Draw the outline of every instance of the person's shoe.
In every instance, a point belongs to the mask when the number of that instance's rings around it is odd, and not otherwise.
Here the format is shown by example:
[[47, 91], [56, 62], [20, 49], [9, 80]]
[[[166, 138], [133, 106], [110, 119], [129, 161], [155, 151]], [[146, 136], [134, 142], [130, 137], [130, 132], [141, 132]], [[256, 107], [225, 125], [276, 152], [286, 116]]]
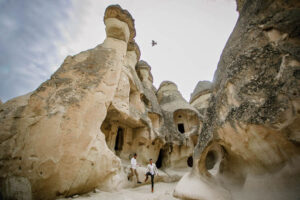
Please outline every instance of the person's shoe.
[[141, 184], [141, 182], [139, 181], [136, 182], [139, 184]]
[[152, 187], [152, 192], [153, 194], [154, 190]]

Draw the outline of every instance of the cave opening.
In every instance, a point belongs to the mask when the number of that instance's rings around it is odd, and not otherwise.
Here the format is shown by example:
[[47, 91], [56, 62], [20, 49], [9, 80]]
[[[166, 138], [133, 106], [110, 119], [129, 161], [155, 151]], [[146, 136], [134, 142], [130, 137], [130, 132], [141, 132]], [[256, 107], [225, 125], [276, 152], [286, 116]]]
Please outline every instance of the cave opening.
[[184, 133], [185, 131], [184, 124], [183, 123], [179, 123], [178, 126], [178, 130], [180, 133]]
[[118, 127], [117, 134], [116, 138], [115, 145], [114, 149], [117, 155], [119, 155], [120, 151], [122, 151], [124, 140], [124, 132], [122, 128]]
[[209, 151], [207, 154], [205, 161], [206, 169], [209, 170], [213, 168], [217, 161], [217, 159], [216, 152], [212, 151]]
[[161, 168], [163, 164], [163, 156], [164, 158], [163, 153], [164, 155], [163, 149], [160, 149], [159, 155], [157, 161], [156, 162], [156, 166], [157, 168]]
[[189, 167], [193, 167], [193, 157], [191, 156], [189, 156], [187, 160], [187, 164]]

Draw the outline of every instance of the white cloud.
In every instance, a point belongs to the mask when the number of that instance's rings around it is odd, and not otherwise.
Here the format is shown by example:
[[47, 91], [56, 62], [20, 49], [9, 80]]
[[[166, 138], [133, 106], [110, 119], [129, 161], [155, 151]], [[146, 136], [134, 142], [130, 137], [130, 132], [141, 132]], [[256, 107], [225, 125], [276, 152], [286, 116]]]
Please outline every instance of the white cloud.
[[[24, 88], [25, 84], [19, 81], [14, 83], [13, 92], [9, 93], [0, 88], [0, 98], [5, 100], [10, 97], [20, 95], [33, 89], [48, 77], [59, 67], [63, 60], [68, 55], [73, 55], [102, 43], [105, 37], [105, 27], [103, 21], [104, 12], [106, 7], [111, 4], [119, 4], [130, 12], [135, 20], [137, 32], [136, 40], [140, 47], [142, 53], [141, 58], [147, 61], [151, 66], [154, 79], [154, 83], [157, 88], [163, 80], [171, 80], [177, 84], [184, 97], [188, 100], [191, 93], [199, 80], [212, 80], [220, 55], [237, 19], [238, 14], [235, 10], [236, 8], [235, 1], [225, 0], [191, 0], [187, 1], [177, 0], [155, 0], [151, 1], [141, 0], [107, 0], [103, 1], [93, 0], [73, 0], [72, 5], [68, 5], [68, 9], [65, 8], [66, 4], [60, 6], [55, 6], [50, 3], [57, 11], [49, 10], [46, 19], [49, 19], [54, 30], [45, 29], [49, 34], [32, 28], [34, 38], [39, 38], [36, 40], [31, 39], [32, 49], [33, 53], [26, 55], [26, 65], [18, 66], [13, 66], [16, 71], [19, 67], [33, 69], [30, 65], [30, 60], [39, 68], [34, 70], [31, 75], [36, 81], [27, 85], [27, 90]], [[23, 56], [15, 57], [11, 55], [18, 46], [14, 46], [9, 53], [8, 59], [19, 59], [18, 63], [22, 63]], [[28, 21], [24, 21], [17, 16], [13, 19], [20, 23], [32, 23]], [[14, 62], [8, 62], [8, 65], [1, 63], [1, 68], [4, 66], [11, 68], [11, 64], [17, 64]], [[152, 39], [158, 42], [158, 45], [154, 47], [151, 46]], [[41, 16], [41, 26], [45, 26], [45, 22]], [[21, 32], [17, 32], [21, 38], [26, 38]], [[49, 9], [44, 5], [38, 5], [45, 10]], [[13, 82], [14, 78], [10, 80], [4, 80], [5, 83]], [[35, 7], [34, 2], [27, 7]], [[0, 75], [6, 70], [0, 70]], [[17, 73], [13, 76], [18, 76], [21, 74]], [[42, 12], [37, 13], [43, 16]], [[25, 20], [32, 20], [30, 17]], [[7, 46], [12, 42], [8, 41]], [[39, 16], [36, 16], [35, 22]], [[14, 40], [11, 36], [9, 39]], [[15, 88], [23, 88], [22, 90]], [[59, 35], [59, 38], [54, 36]], [[57, 0], [56, 3], [61, 2]]]

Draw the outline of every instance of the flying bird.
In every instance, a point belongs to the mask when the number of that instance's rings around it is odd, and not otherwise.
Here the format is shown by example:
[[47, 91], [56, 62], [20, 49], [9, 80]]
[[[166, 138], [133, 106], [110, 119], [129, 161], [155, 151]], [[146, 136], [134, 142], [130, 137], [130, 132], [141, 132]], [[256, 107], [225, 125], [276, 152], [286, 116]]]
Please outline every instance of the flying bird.
[[152, 41], [152, 47], [158, 44], [157, 43], [157, 42], [153, 40]]

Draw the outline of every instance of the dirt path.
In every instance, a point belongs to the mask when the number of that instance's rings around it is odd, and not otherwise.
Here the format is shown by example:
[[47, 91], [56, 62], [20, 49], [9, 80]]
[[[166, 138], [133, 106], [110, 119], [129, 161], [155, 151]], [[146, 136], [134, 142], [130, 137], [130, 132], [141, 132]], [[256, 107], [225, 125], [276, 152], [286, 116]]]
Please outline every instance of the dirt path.
[[[108, 192], [99, 191], [96, 193], [92, 192], [88, 194], [77, 196], [70, 198], [65, 198], [68, 199], [89, 200], [174, 200], [178, 199], [172, 196], [173, 191], [177, 183], [178, 182], [168, 183], [161, 183], [161, 182], [155, 184], [155, 189], [154, 193], [151, 193], [151, 185], [147, 184], [139, 187], [133, 188], [124, 189], [120, 191], [112, 193]], [[62, 200], [66, 200], [64, 199], [59, 199]]]

